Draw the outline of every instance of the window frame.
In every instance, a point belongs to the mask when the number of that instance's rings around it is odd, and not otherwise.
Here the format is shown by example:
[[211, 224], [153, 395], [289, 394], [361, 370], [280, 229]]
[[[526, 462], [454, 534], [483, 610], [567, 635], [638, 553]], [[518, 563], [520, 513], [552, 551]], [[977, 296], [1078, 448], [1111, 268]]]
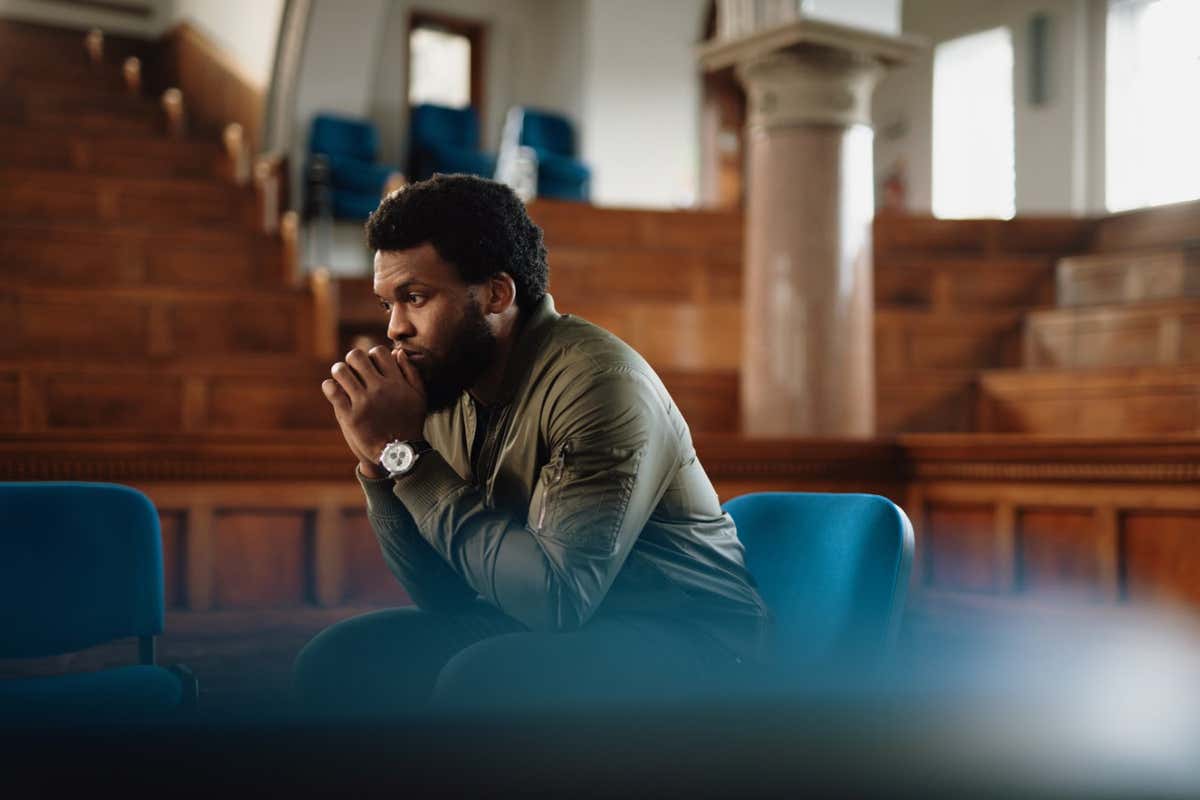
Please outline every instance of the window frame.
[[[413, 10], [409, 16], [409, 25], [405, 40], [407, 74], [411, 76], [413, 67], [410, 43], [412, 33], [419, 27], [449, 33], [467, 38], [470, 44], [469, 85], [469, 103], [475, 110], [482, 126], [485, 115], [486, 23], [443, 13], [439, 11]], [[405, 103], [411, 107], [411, 99], [408, 93], [409, 80], [405, 82]]]

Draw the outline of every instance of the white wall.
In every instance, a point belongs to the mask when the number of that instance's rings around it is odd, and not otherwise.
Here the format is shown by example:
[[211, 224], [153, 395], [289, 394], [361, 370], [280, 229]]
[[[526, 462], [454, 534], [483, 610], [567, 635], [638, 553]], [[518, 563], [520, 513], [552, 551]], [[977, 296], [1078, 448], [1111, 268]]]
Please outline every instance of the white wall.
[[595, 204], [650, 207], [692, 206], [699, 194], [699, 159], [700, 71], [694, 49], [701, 39], [706, 0], [586, 0], [584, 26], [583, 124], [582, 137], [583, 156], [593, 170], [592, 196]]
[[267, 87], [270, 82], [284, 0], [166, 0], [165, 16], [167, 28], [185, 20], [192, 24], [214, 41], [241, 68], [249, 82], [261, 88]]
[[[1018, 214], [1082, 214], [1103, 211], [1103, 134], [1095, 125], [1097, 106], [1103, 99], [1103, 28], [1104, 0], [906, 0], [903, 7], [903, 31], [928, 37], [932, 44], [1001, 25], [1011, 27], [1014, 47], [1015, 208]], [[932, 148], [932, 49], [913, 64], [890, 73], [876, 90], [873, 110], [876, 127], [876, 175], [879, 182], [900, 157], [907, 162], [908, 207], [914, 212], [928, 213], [931, 206]], [[1030, 60], [1029, 20], [1040, 11], [1050, 16], [1050, 37], [1047, 49], [1047, 99], [1043, 105], [1032, 105], [1029, 94]]]
[[901, 30], [901, 0], [807, 0], [804, 11], [805, 15], [814, 18], [889, 34], [898, 34]]

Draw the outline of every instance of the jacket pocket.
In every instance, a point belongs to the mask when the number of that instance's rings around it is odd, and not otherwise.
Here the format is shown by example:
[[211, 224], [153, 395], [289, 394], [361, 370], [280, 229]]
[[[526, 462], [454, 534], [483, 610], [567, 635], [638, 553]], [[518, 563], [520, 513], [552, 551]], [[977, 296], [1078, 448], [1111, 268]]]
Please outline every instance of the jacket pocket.
[[542, 467], [530, 501], [527, 518], [527, 528], [537, 534], [545, 528], [548, 507], [554, 500], [554, 489], [561, 484], [566, 470], [565, 461], [570, 449], [570, 442], [559, 446], [548, 463]]

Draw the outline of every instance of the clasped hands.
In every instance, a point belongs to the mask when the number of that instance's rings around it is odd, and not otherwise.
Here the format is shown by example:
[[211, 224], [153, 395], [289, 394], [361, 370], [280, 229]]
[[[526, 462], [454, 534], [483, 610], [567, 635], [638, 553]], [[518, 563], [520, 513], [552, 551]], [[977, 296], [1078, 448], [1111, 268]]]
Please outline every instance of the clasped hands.
[[424, 384], [418, 372], [402, 351], [393, 352], [382, 346], [376, 346], [367, 353], [356, 347], [330, 369], [332, 378], [323, 381], [321, 388], [334, 410], [336, 420], [351, 451], [359, 459], [361, 472], [368, 477], [386, 477], [378, 462], [383, 446], [395, 439], [408, 440], [422, 438], [427, 406]]

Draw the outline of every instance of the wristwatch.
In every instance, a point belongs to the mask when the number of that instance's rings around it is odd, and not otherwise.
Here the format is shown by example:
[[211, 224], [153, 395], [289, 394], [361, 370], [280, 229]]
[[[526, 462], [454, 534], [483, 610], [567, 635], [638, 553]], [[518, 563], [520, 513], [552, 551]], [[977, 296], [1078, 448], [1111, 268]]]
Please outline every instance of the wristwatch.
[[426, 440], [416, 440], [402, 441], [397, 439], [390, 442], [384, 447], [379, 458], [379, 464], [388, 474], [389, 478], [401, 477], [410, 473], [414, 468], [421, 455], [432, 450], [432, 446]]

